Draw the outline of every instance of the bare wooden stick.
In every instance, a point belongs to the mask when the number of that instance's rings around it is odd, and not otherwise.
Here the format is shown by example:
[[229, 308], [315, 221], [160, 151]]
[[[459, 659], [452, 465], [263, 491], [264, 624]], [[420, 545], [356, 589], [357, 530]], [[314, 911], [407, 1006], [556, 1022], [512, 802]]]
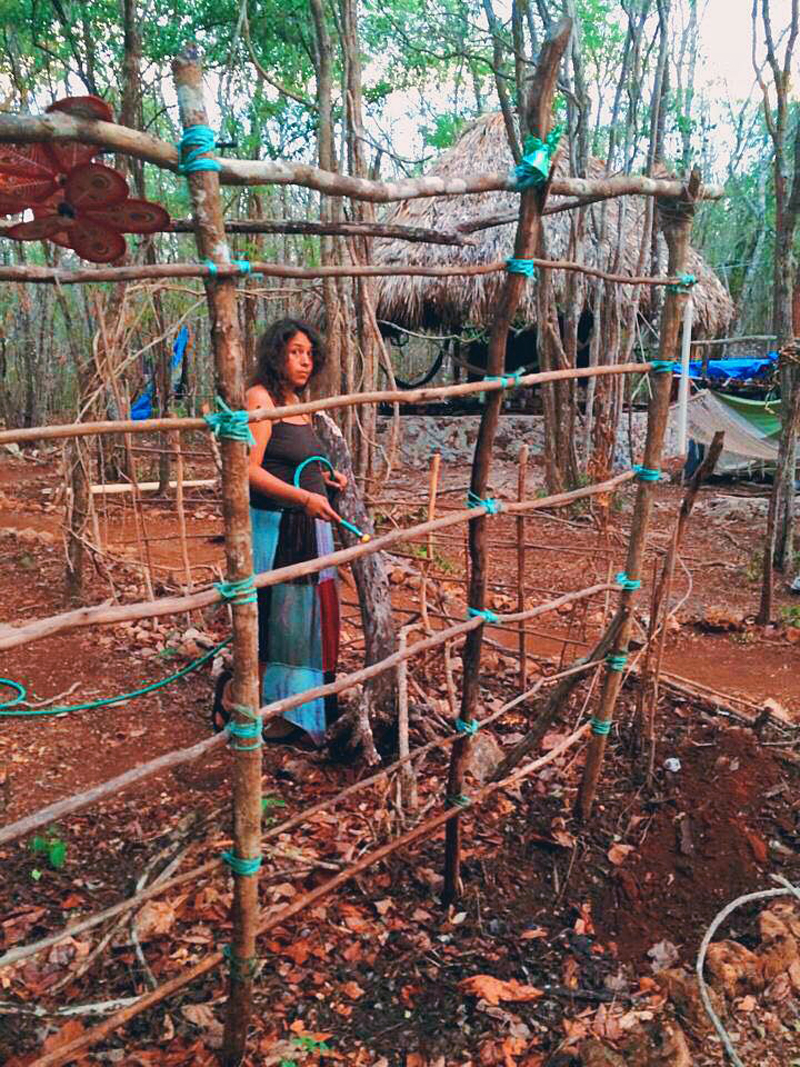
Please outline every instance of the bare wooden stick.
[[[193, 590], [193, 579], [189, 553], [183, 492], [184, 486], [184, 474], [183, 455], [181, 445], [181, 434], [176, 431], [170, 435], [172, 440], [175, 464], [176, 497], [175, 499], [184, 572], [187, 593], [191, 594]], [[187, 613], [187, 624], [191, 625], [191, 614]]]
[[[0, 626], [0, 651], [71, 629], [102, 624], [112, 624], [179, 613], [208, 606], [221, 600], [220, 592], [212, 588], [189, 595], [160, 598], [149, 602], [78, 609], [18, 626]], [[485, 513], [485, 508], [473, 508], [458, 512], [452, 512], [429, 523], [422, 523], [408, 530], [398, 529], [367, 543], [336, 551], [326, 556], [256, 575], [253, 582], [258, 589], [318, 572], [328, 566], [342, 566], [361, 556], [383, 550], [403, 540], [411, 533], [421, 534], [459, 524]], [[567, 506], [575, 500], [614, 490], [632, 479], [633, 472], [625, 472], [605, 482], [564, 493], [528, 501], [507, 503], [504, 509], [510, 512], [539, 510], [543, 508]]]
[[[223, 957], [222, 951], [214, 951], [196, 964], [70, 1042], [34, 1061], [31, 1067], [61, 1067], [76, 1058], [76, 1054], [92, 1046], [136, 1016], [221, 964]], [[258, 933], [263, 934], [280, 925], [322, 899], [357, 875], [398, 850], [425, 838], [460, 814], [460, 809], [450, 808], [426, 820], [400, 837], [366, 854], [350, 867], [316, 888], [301, 895], [280, 911], [262, 921]], [[495, 792], [525, 778], [557, 759], [583, 738], [588, 728], [586, 723], [545, 755], [524, 766], [501, 781], [491, 783], [477, 790], [470, 799], [471, 804], [481, 803]]]
[[[523, 516], [519, 515], [516, 521], [517, 531], [517, 605], [518, 611], [523, 611], [525, 606], [525, 521]], [[519, 658], [519, 684], [520, 690], [525, 690], [527, 686], [527, 655], [526, 636], [524, 630], [524, 625], [520, 622], [518, 638]], [[524, 500], [526, 493], [526, 480], [528, 456], [528, 445], [523, 442], [519, 454], [518, 483], [518, 500]]]
[[[506, 388], [501, 381], [484, 381], [409, 390], [389, 390], [343, 395], [268, 409], [264, 408], [249, 412], [249, 422], [281, 420], [291, 416], [355, 406], [368, 403], [420, 403], [433, 402], [448, 396], [465, 396], [481, 392], [492, 392]], [[78, 423], [0, 431], [0, 444], [16, 443], [100, 434], [137, 433], [170, 430], [209, 430], [203, 418], [181, 417], [140, 420], [122, 420]], [[643, 374], [651, 369], [651, 363], [630, 363], [542, 372], [523, 376], [519, 383], [521, 387], [534, 386], [545, 382], [632, 373]]]
[[[653, 649], [652, 640], [648, 645], [640, 671], [641, 685], [646, 702], [643, 718], [648, 751], [646, 776], [648, 785], [652, 784], [656, 746], [655, 719], [669, 613], [669, 604], [677, 556], [701, 485], [712, 475], [723, 449], [724, 441], [724, 430], [716, 433], [706, 455], [694, 474], [684, 496], [659, 581], [655, 583], [651, 616], [652, 638], [663, 606], [663, 616], [657, 650]], [[655, 666], [652, 660], [655, 650]]]
[[[252, 987], [259, 909], [257, 872], [238, 871], [234, 865], [231, 960], [222, 1060], [226, 1067], [238, 1065], [244, 1056], [252, 1007]], [[248, 581], [254, 571], [250, 529], [247, 443], [223, 436], [221, 443], [223, 507], [227, 577], [230, 582]], [[235, 411], [245, 407], [244, 365], [245, 357], [238, 322], [235, 279], [223, 277], [206, 282], [217, 383], [222, 399]], [[261, 861], [261, 755], [259, 743], [235, 744], [233, 771], [234, 856], [240, 861]], [[255, 598], [244, 597], [232, 602], [234, 675], [232, 682], [232, 722], [241, 726], [249, 725], [260, 702]], [[199, 256], [219, 266], [230, 262], [218, 176], [214, 170], [200, 170], [187, 175]], [[203, 92], [202, 72], [197, 46], [190, 42], [174, 60], [172, 66], [183, 130], [208, 125]]]
[[[397, 669], [398, 719], [398, 754], [402, 760], [409, 756], [409, 717], [408, 694], [408, 660], [404, 657]], [[404, 762], [400, 777], [400, 796], [402, 807], [408, 811], [416, 810], [417, 800], [416, 777], [410, 762]], [[398, 652], [406, 652], [409, 627], [402, 627], [398, 635]]]
[[[606, 673], [577, 802], [577, 810], [584, 821], [590, 815], [600, 775], [609, 730], [622, 680], [622, 674], [612, 663]], [[659, 205], [660, 216], [669, 251], [669, 269], [674, 274], [682, 274], [686, 269], [692, 220], [695, 208], [695, 193], [700, 183], [699, 172], [693, 171], [681, 202]], [[659, 470], [661, 466], [663, 443], [669, 412], [671, 374], [655, 374], [652, 386], [643, 464], [644, 469]], [[641, 480], [639, 484], [633, 514], [625, 571], [628, 578], [635, 579], [641, 576], [644, 548], [649, 527], [653, 496], [653, 482]], [[671, 289], [666, 294], [660, 337], [659, 359], [675, 360], [678, 349], [678, 331], [685, 301], [691, 297], [685, 290]], [[627, 657], [635, 589], [622, 586], [618, 616], [621, 620], [613, 653], [618, 656]]]
[[[494, 174], [462, 176], [448, 179], [432, 176], [385, 182], [350, 177], [303, 164], [291, 164], [282, 160], [241, 160], [220, 158], [220, 182], [233, 185], [294, 184], [336, 196], [379, 202], [445, 195], [460, 195], [498, 190], [516, 190], [508, 171]], [[178, 168], [178, 154], [174, 145], [129, 127], [54, 112], [40, 116], [0, 114], [0, 143], [18, 143], [79, 141], [103, 146], [174, 171]], [[605, 197], [627, 194], [679, 198], [684, 187], [680, 181], [656, 179], [639, 176], [619, 175], [601, 180], [561, 177], [552, 181], [552, 194], [583, 197], [602, 193]], [[703, 199], [721, 199], [725, 191], [719, 186], [706, 186], [699, 192]]]
[[[277, 234], [332, 235], [368, 238], [380, 238], [399, 239], [414, 243], [426, 243], [459, 246], [469, 246], [475, 243], [463, 232], [450, 232], [422, 227], [362, 221], [328, 221], [285, 219], [239, 219], [226, 221], [226, 231], [236, 234]], [[193, 233], [193, 222], [188, 219], [172, 219], [168, 227], [160, 232]]]
[[[428, 618], [427, 591], [427, 577], [433, 561], [434, 544], [433, 531], [429, 530], [427, 535], [426, 558], [421, 568], [420, 602], [423, 624], [427, 632], [431, 630]], [[435, 517], [441, 456], [440, 452], [435, 452], [432, 458], [429, 473], [429, 490], [427, 514], [427, 519], [430, 523]]]

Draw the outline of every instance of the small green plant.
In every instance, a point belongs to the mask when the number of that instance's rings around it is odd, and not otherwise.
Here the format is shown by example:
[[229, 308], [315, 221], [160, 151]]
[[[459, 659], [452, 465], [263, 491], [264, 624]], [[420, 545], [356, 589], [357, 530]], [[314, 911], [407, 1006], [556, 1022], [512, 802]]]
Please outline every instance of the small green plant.
[[[30, 849], [36, 855], [45, 855], [52, 869], [59, 869], [63, 867], [66, 859], [67, 843], [61, 839], [57, 831], [53, 828], [42, 835], [36, 835], [30, 843]], [[41, 876], [41, 872], [35, 870], [30, 873], [34, 880], [38, 880]]]
[[[333, 1051], [330, 1046], [323, 1041], [319, 1041], [309, 1036], [299, 1037], [295, 1036], [291, 1038], [292, 1044], [296, 1045], [299, 1051], [305, 1053], [312, 1053], [323, 1054]], [[297, 1061], [286, 1058], [282, 1058], [279, 1063], [279, 1067], [297, 1067]]]
[[269, 794], [262, 797], [262, 820], [265, 826], [270, 826], [275, 823], [276, 817], [270, 813], [273, 809], [286, 807], [285, 801], [281, 797]]
[[779, 616], [781, 621], [784, 626], [793, 627], [800, 627], [800, 605], [782, 607], [779, 612]]

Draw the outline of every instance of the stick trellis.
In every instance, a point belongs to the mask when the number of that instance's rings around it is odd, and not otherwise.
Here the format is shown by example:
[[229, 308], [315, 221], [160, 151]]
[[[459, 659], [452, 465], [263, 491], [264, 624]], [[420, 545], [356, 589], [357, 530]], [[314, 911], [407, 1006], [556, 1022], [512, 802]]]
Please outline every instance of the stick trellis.
[[[233, 605], [236, 726], [263, 723], [312, 698], [347, 689], [437, 647], [464, 640], [464, 675], [460, 721], [470, 730], [478, 705], [482, 634], [487, 623], [519, 623], [620, 587], [604, 582], [501, 617], [486, 612], [488, 525], [495, 504], [484, 500], [502, 394], [506, 388], [609, 375], [654, 374], [643, 465], [639, 479], [624, 582], [616, 615], [592, 652], [552, 678], [542, 680], [484, 721], [490, 722], [550, 681], [559, 681], [532, 735], [507, 757], [493, 782], [462, 799], [469, 736], [459, 732], [421, 746], [390, 766], [265, 833], [266, 840], [439, 747], [453, 749], [447, 795], [470, 807], [550, 762], [586, 737], [587, 722], [551, 752], [511, 770], [528, 753], [576, 681], [613, 654], [604, 677], [600, 711], [591, 721], [589, 757], [578, 807], [588, 818], [622, 676], [618, 663], [627, 653], [636, 578], [640, 574], [668, 412], [670, 367], [677, 351], [679, 321], [688, 294], [682, 290], [694, 203], [722, 196], [721, 190], [702, 186], [696, 173], [688, 183], [630, 176], [600, 180], [557, 178], [522, 193], [514, 259], [551, 269], [576, 270], [624, 285], [668, 285], [658, 361], [502, 377], [507, 331], [526, 280], [520, 273], [509, 273], [490, 342], [489, 373], [498, 379], [446, 387], [353, 394], [248, 414], [249, 421], [384, 402], [421, 403], [479, 392], [487, 393], [471, 481], [473, 505], [316, 560], [255, 576], [252, 586], [265, 587], [386, 549], [399, 542], [457, 525], [469, 530], [469, 607], [478, 613], [326, 686], [258, 708], [255, 606], [241, 596]], [[459, 179], [422, 178], [385, 183], [347, 177], [300, 164], [222, 159], [187, 175], [199, 253], [206, 263], [72, 270], [1, 267], [0, 280], [68, 284], [159, 278], [202, 278], [206, 286], [219, 394], [233, 410], [243, 409], [242, 350], [236, 311], [236, 284], [243, 268], [231, 263], [219, 193], [219, 185], [296, 184], [330, 194], [375, 202], [514, 188], [508, 175], [472, 175]], [[615, 276], [575, 263], [535, 259], [537, 233], [548, 195], [571, 196], [576, 204], [627, 194], [657, 196], [670, 251], [668, 278]], [[387, 856], [446, 827], [445, 897], [458, 896], [461, 808], [453, 804], [385, 844], [265, 921], [258, 916], [258, 877], [240, 871], [235, 877], [232, 962], [222, 1061], [237, 1064], [245, 1053], [257, 935], [280, 924]], [[0, 115], [0, 142], [86, 141], [175, 171], [179, 156], [172, 145], [127, 127], [55, 113], [41, 117]], [[69, 630], [186, 612], [218, 602], [221, 593], [211, 589], [127, 605], [89, 607], [16, 626], [0, 626], [0, 650]], [[247, 583], [252, 571], [247, 506], [247, 450], [241, 441], [224, 439], [221, 447], [227, 581]], [[66, 813], [78, 811], [150, 775], [196, 758], [225, 743], [225, 733], [145, 763], [83, 794], [67, 798], [0, 829], [0, 844], [16, 839]], [[237, 747], [233, 761], [235, 855], [254, 862], [261, 856], [261, 760], [257, 748]], [[36, 1061], [39, 1067], [57, 1067], [222, 962], [223, 951], [215, 951], [185, 972], [135, 1001], [74, 1041]], [[165, 431], [209, 429], [202, 418], [168, 418], [141, 421], [119, 420], [0, 432], [0, 443]], [[546, 136], [558, 63], [569, 40], [571, 22], [566, 18], [553, 28], [541, 51], [524, 122], [531, 132]], [[506, 263], [419, 268], [411, 266], [313, 269], [261, 262], [249, 265], [248, 272], [299, 278], [388, 274], [454, 275], [506, 270]], [[0, 959], [6, 967], [78, 931], [222, 865], [218, 858], [150, 888], [35, 945], [18, 948]], [[183, 127], [206, 125], [201, 70], [195, 46], [187, 46], [173, 64]], [[620, 489], [635, 475], [629, 471], [599, 484], [537, 500], [525, 500], [521, 481], [518, 501], [503, 503], [503, 511], [520, 516]], [[442, 235], [406, 233], [406, 239], [442, 241]], [[526, 546], [521, 526], [518, 535], [520, 560]], [[464, 238], [445, 234], [445, 240], [460, 244]]]

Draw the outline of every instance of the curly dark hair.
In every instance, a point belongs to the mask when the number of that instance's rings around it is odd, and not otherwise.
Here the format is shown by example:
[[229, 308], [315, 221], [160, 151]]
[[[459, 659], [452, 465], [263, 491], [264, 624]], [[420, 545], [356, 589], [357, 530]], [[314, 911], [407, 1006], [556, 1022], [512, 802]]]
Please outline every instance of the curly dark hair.
[[285, 376], [286, 351], [288, 343], [298, 332], [306, 335], [311, 342], [312, 350], [313, 369], [309, 381], [321, 372], [326, 363], [326, 351], [321, 337], [314, 327], [302, 320], [287, 317], [272, 323], [261, 336], [256, 347], [256, 367], [249, 381], [250, 386], [258, 384], [266, 388], [276, 405], [280, 405], [286, 402], [289, 385]]

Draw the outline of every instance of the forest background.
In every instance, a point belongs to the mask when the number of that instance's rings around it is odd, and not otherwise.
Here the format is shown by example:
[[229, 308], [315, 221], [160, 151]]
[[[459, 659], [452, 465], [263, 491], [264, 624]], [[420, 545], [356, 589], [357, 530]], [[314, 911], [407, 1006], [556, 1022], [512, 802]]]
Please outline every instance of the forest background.
[[[59, 96], [94, 93], [109, 101], [120, 121], [176, 142], [179, 124], [168, 64], [184, 40], [194, 37], [202, 47], [220, 140], [239, 158], [282, 158], [384, 179], [422, 173], [478, 114], [503, 109], [512, 138], [515, 94], [546, 29], [564, 13], [573, 16], [577, 27], [561, 81], [556, 111], [567, 125], [571, 170], [584, 175], [592, 156], [603, 161], [607, 173], [650, 173], [660, 164], [679, 174], [697, 164], [706, 180], [725, 182], [727, 199], [702, 207], [694, 232], [694, 243], [727, 284], [739, 310], [730, 333], [768, 333], [773, 329], [772, 280], [775, 222], [774, 150], [749, 54], [754, 31], [756, 61], [763, 72], [764, 12], [771, 18], [775, 42], [786, 45], [790, 0], [730, 5], [711, 0], [541, 0], [509, 4], [495, 0], [202, 0], [188, 5], [162, 0], [5, 0], [0, 5], [0, 110], [38, 112]], [[93, 375], [92, 345], [99, 323], [122, 300], [115, 288], [19, 285], [3, 286], [0, 303], [0, 421], [8, 427], [36, 425], [75, 413]], [[129, 287], [116, 337], [132, 395], [157, 366], [167, 367], [169, 345], [181, 322], [192, 327], [194, 358], [181, 404], [195, 407], [213, 392], [205, 307], [200, 284]], [[359, 309], [370, 300], [368, 284], [359, 282], [350, 302], [343, 282], [312, 283], [342, 310], [339, 322], [329, 322], [330, 341], [348, 389], [379, 381], [381, 359]], [[227, 219], [373, 219], [373, 205], [347, 205], [301, 188], [226, 189]], [[369, 259], [368, 242], [287, 233], [233, 236], [236, 256], [307, 265]], [[240, 307], [248, 353], [252, 357], [258, 323], [302, 303], [296, 283], [251, 279]], [[118, 158], [137, 194], [162, 202], [176, 220], [189, 215], [185, 184], [179, 176]], [[132, 260], [165, 261], [192, 259], [192, 234], [165, 234], [129, 242]], [[70, 255], [54, 246], [0, 242], [2, 263], [66, 262]], [[789, 127], [796, 121], [797, 102], [789, 95]], [[156, 376], [160, 393], [169, 394], [166, 372]]]

